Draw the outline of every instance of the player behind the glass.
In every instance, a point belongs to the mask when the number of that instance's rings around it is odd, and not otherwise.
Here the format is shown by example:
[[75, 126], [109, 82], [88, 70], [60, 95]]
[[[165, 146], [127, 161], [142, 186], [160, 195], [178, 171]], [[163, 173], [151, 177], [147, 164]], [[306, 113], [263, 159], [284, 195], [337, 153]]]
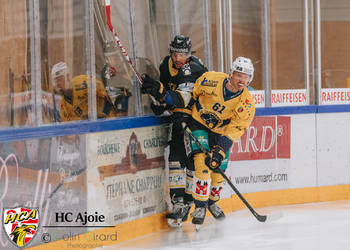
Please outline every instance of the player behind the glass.
[[[62, 96], [61, 105], [60, 103], [59, 120], [62, 122], [75, 121], [88, 119], [88, 101], [89, 75], [83, 74], [75, 76], [71, 80], [67, 64], [64, 62], [58, 62], [52, 67], [51, 74], [54, 93]], [[96, 80], [96, 98], [97, 118], [108, 118], [117, 117], [118, 113], [113, 102], [112, 102], [108, 92], [105, 87], [103, 82], [97, 79]]]
[[186, 120], [187, 125], [195, 136], [206, 150], [210, 152], [208, 157], [203, 153], [193, 139], [186, 137], [188, 148], [188, 155], [194, 160], [195, 171], [193, 181], [193, 195], [195, 206], [195, 210], [191, 215], [193, 224], [195, 224], [197, 229], [203, 224], [206, 214], [207, 207], [214, 218], [220, 220], [225, 218], [224, 212], [217, 204], [220, 198], [220, 194], [224, 180], [221, 174], [214, 170], [220, 167], [224, 172], [228, 165], [228, 156], [233, 142], [240, 138], [250, 125], [255, 113], [255, 105], [252, 97], [247, 87], [253, 78], [254, 68], [250, 59], [243, 57], [239, 57], [233, 62], [233, 66], [229, 75], [224, 73], [212, 71], [203, 74], [196, 82], [193, 89], [193, 96], [189, 105], [192, 111], [192, 118]]
[[170, 143], [170, 152], [168, 160], [169, 164], [169, 178], [170, 196], [172, 204], [172, 209], [166, 216], [170, 226], [180, 226], [182, 221], [186, 221], [190, 208], [193, 203], [192, 194], [192, 184], [194, 167], [193, 162], [188, 161], [184, 147], [184, 133], [180, 122], [183, 112], [191, 112], [185, 108], [191, 98], [191, 93], [195, 82], [203, 73], [207, 72], [207, 68], [203, 64], [201, 60], [191, 54], [191, 48], [192, 46], [190, 38], [182, 35], [176, 35], [169, 45], [169, 55], [164, 58], [159, 66], [160, 74], [160, 81], [155, 80], [146, 75], [143, 76], [144, 82], [141, 89], [143, 93], [151, 94], [162, 105], [151, 104], [151, 108], [156, 115], [160, 115], [167, 110], [171, 112], [172, 127]]

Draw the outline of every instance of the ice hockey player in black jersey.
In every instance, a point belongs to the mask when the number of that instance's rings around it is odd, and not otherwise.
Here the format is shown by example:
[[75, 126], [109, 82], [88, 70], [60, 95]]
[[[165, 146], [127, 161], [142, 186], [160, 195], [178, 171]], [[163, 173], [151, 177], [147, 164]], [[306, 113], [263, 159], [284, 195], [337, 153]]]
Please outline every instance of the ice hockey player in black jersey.
[[184, 113], [190, 112], [185, 108], [191, 98], [191, 93], [195, 82], [203, 73], [207, 72], [207, 68], [203, 64], [201, 60], [191, 54], [191, 48], [192, 46], [190, 38], [182, 35], [176, 35], [169, 45], [169, 55], [164, 58], [159, 66], [160, 74], [160, 80], [158, 81], [146, 75], [143, 76], [144, 83], [141, 88], [142, 93], [150, 94], [163, 105], [151, 104], [151, 108], [156, 115], [160, 115], [167, 110], [171, 112], [172, 125], [170, 145], [170, 152], [168, 160], [169, 166], [169, 177], [170, 197], [172, 204], [172, 210], [166, 215], [170, 226], [180, 226], [182, 221], [186, 221], [192, 202], [192, 189], [194, 166], [193, 161], [187, 160], [184, 144], [184, 133], [180, 122]]

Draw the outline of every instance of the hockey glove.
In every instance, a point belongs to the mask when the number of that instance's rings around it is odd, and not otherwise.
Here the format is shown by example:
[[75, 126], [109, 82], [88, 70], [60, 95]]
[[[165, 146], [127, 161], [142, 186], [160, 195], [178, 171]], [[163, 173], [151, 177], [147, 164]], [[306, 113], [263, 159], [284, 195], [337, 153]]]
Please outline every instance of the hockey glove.
[[173, 123], [176, 123], [181, 125], [183, 121], [187, 125], [189, 125], [192, 119], [191, 115], [188, 114], [183, 112], [175, 112], [170, 116], [172, 117], [170, 117]]
[[142, 77], [143, 81], [144, 81], [141, 87], [141, 91], [142, 93], [152, 95], [156, 100], [160, 102], [163, 101], [163, 100], [166, 95], [166, 90], [161, 82], [155, 80], [150, 77], [146, 74], [145, 73]]
[[103, 73], [105, 78], [108, 79], [110, 79], [116, 75], [116, 68], [107, 64], [106, 64], [103, 69]]
[[166, 105], [157, 105], [152, 102], [150, 107], [151, 107], [152, 110], [154, 114], [158, 116], [164, 113], [167, 109]]
[[108, 85], [107, 80], [109, 80], [116, 75], [116, 68], [112, 66], [108, 65], [110, 64], [105, 64], [101, 71], [102, 81], [105, 87], [106, 86]]
[[209, 154], [205, 159], [205, 164], [210, 168], [214, 170], [220, 166], [222, 162], [225, 157], [225, 153], [222, 148], [216, 145], [216, 146], [212, 147], [214, 148], [209, 152]]

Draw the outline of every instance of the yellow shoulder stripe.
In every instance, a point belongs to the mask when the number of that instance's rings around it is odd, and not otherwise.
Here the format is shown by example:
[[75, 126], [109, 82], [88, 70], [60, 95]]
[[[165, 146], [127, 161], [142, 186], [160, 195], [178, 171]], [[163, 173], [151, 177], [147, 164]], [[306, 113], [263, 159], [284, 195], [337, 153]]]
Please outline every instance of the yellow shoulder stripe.
[[178, 70], [173, 67], [173, 62], [170, 56], [169, 58], [169, 63], [168, 63], [170, 75], [173, 77], [177, 75], [178, 74]]

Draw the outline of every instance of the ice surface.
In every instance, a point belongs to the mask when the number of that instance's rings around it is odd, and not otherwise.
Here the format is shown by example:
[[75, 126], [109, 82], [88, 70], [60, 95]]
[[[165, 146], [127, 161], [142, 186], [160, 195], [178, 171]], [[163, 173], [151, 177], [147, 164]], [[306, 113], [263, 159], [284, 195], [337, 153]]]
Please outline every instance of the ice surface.
[[199, 232], [196, 232], [193, 225], [189, 222], [184, 223], [182, 228], [172, 228], [151, 234], [111, 246], [104, 247], [99, 249], [108, 250], [124, 248], [149, 249], [223, 249], [246, 250], [321, 250], [350, 250], [350, 200], [302, 204], [261, 208], [255, 210], [262, 215], [267, 215], [275, 219], [269, 222], [259, 222], [255, 218], [247, 209], [234, 212], [228, 214], [226, 220], [222, 222], [217, 222], [211, 217], [206, 218], [205, 223]]

